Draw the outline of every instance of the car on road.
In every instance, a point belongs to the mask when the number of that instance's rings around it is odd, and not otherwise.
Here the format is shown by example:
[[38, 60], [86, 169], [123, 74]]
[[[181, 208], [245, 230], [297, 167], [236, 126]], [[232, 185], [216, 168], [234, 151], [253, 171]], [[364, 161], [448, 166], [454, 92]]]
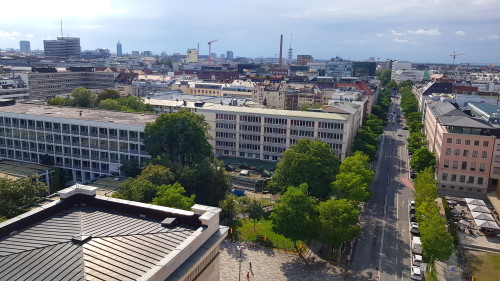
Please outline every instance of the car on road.
[[409, 127], [405, 126], [401, 129], [404, 130], [408, 130], [408, 128]]
[[419, 237], [420, 235], [419, 229], [418, 227], [418, 223], [414, 222], [411, 222], [410, 225], [410, 233], [414, 236], [415, 236]]
[[421, 267], [419, 266], [423, 263], [422, 256], [423, 255], [414, 254], [412, 256], [412, 265], [414, 266], [416, 266]]
[[414, 214], [410, 214], [410, 222], [416, 222], [416, 216]]
[[410, 276], [412, 280], [422, 280], [422, 278], [421, 271], [419, 266], [412, 266], [411, 269], [411, 276]]
[[411, 214], [415, 214], [416, 212], [415, 206], [409, 205], [409, 213]]
[[409, 205], [414, 207], [415, 205], [415, 201], [414, 200], [410, 200], [409, 203]]

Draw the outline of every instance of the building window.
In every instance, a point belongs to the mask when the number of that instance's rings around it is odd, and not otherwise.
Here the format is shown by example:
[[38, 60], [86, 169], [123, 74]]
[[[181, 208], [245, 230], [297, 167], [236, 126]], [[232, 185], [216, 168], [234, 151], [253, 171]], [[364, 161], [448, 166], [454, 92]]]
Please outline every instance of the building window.
[[451, 179], [450, 180], [454, 182], [456, 181], [456, 174], [451, 174]]
[[465, 182], [465, 175], [460, 175], [459, 181], [461, 182]]
[[443, 173], [442, 175], [442, 179], [443, 181], [447, 181], [448, 177], [448, 174], [447, 173]]
[[454, 151], [454, 155], [457, 156], [461, 155], [460, 154], [460, 149], [455, 149]]
[[467, 168], [467, 163], [468, 162], [464, 161], [463, 160], [461, 168], [462, 170], [466, 170]]
[[465, 140], [465, 145], [470, 145], [470, 140]]
[[474, 146], [479, 146], [479, 142], [480, 144], [479, 140], [475, 140], [474, 142]]
[[481, 189], [477, 189], [477, 192], [482, 192], [482, 190]]
[[463, 190], [463, 187], [461, 186], [460, 185], [459, 190]]
[[477, 158], [478, 154], [478, 151], [477, 150], [473, 150], [472, 157]]
[[446, 148], [445, 151], [445, 155], [451, 155], [451, 148]]
[[483, 177], [478, 177], [477, 183], [478, 185], [482, 185], [483, 183]]
[[480, 163], [480, 167], [479, 171], [482, 172], [486, 171], [485, 170], [485, 163]]
[[455, 189], [455, 186], [450, 186], [450, 189]]
[[469, 176], [468, 183], [474, 183], [474, 176]]
[[456, 139], [456, 144], [461, 144], [461, 139]]
[[489, 141], [483, 141], [483, 146], [486, 147], [489, 145]]
[[463, 150], [463, 155], [464, 157], [468, 157], [469, 155], [469, 150]]
[[457, 160], [453, 160], [453, 164], [452, 168], [454, 169], [458, 169], [458, 161]]
[[444, 160], [444, 168], [449, 168], [449, 164], [450, 160]]
[[486, 151], [482, 151], [481, 156], [481, 158], [487, 158], [487, 152]]
[[452, 143], [452, 139], [451, 138], [447, 138], [447, 143]]
[[475, 162], [471, 162], [470, 169], [471, 171], [475, 171], [476, 169], [476, 163]]

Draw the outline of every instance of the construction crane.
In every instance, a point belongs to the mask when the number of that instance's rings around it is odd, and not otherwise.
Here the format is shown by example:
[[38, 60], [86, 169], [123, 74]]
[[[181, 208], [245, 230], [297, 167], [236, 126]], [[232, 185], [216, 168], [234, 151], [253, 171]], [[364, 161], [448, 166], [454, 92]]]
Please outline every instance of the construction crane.
[[455, 58], [458, 56], [468, 55], [464, 53], [461, 53], [457, 54], [454, 50], [453, 54], [450, 54], [451, 58], [452, 56], [453, 62], [453, 66], [455, 63]]
[[213, 40], [208, 42], [209, 50], [208, 63], [211, 64], [212, 57], [211, 56], [212, 52], [211, 54], [211, 48], [212, 42], [213, 44], [215, 42], [219, 40], [217, 39]]

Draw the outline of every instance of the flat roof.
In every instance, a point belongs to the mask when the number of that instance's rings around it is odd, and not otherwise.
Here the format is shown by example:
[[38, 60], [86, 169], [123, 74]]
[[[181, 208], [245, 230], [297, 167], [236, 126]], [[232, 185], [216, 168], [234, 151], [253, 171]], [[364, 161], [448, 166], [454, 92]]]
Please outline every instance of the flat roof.
[[0, 178], [14, 179], [18, 179], [28, 177], [34, 175], [38, 175], [38, 174], [47, 170], [54, 170], [53, 167], [36, 164], [21, 162], [9, 160], [2, 160], [0, 163]]
[[[59, 192], [62, 199], [35, 209], [0, 224], [0, 280], [144, 280], [173, 277], [172, 273], [181, 269], [180, 265], [193, 264], [193, 252], [197, 250], [206, 250], [210, 247], [200, 248], [200, 244], [214, 243], [223, 239], [227, 232], [227, 228], [218, 225], [218, 214], [214, 222], [219, 227], [215, 228], [205, 226], [206, 220], [211, 218], [210, 214], [219, 213], [220, 209], [199, 205], [191, 207], [195, 212], [181, 210], [95, 195], [95, 187], [76, 185]], [[176, 218], [177, 224], [166, 226], [167, 219]]]
[[199, 112], [206, 111], [219, 111], [224, 112], [243, 113], [256, 114], [269, 115], [273, 115], [287, 117], [309, 118], [324, 119], [337, 120], [344, 121], [348, 120], [351, 116], [341, 114], [321, 112], [300, 111], [292, 110], [266, 109], [268, 108], [255, 108], [236, 106], [231, 106], [215, 105], [213, 106], [207, 106], [199, 109]]
[[154, 114], [145, 114], [114, 111], [71, 107], [53, 106], [40, 104], [26, 103], [17, 103], [14, 105], [0, 107], [0, 112], [5, 112], [49, 117], [56, 118], [74, 119], [99, 122], [112, 122], [112, 123], [144, 126], [148, 123], [154, 122], [158, 116]]

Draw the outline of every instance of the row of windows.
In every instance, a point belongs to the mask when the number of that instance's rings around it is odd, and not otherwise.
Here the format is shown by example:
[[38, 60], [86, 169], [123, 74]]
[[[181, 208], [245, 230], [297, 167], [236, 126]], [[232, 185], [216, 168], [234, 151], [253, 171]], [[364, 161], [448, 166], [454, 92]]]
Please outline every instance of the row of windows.
[[269, 143], [273, 143], [286, 144], [286, 139], [284, 138], [267, 137], [264, 137], [264, 142]]
[[216, 132], [216, 137], [221, 138], [226, 138], [235, 139], [236, 137], [236, 133], [222, 132]]
[[[463, 191], [464, 189], [464, 187], [462, 186], [458, 186], [458, 190]], [[449, 189], [454, 190], [455, 190], [455, 186], [449, 186]], [[472, 192], [473, 190], [474, 189], [470, 187], [468, 188], [467, 188], [469, 192]], [[483, 192], [483, 190], [481, 189], [476, 189], [477, 192]], [[442, 188], [446, 188], [448, 186], [444, 185], [441, 185]]]
[[260, 126], [244, 125], [240, 125], [240, 131], [245, 131], [260, 132], [261, 130]]
[[242, 115], [244, 116], [240, 116], [240, 121], [243, 122], [244, 122], [261, 123], [261, 117], [254, 116], [250, 116]]
[[236, 119], [236, 115], [228, 114], [223, 114], [217, 113], [216, 115], [216, 119], [219, 120], [228, 120], [235, 121]]
[[285, 150], [285, 148], [281, 147], [268, 146], [264, 146], [264, 148], [263, 148], [265, 152], [279, 153], [283, 153]]
[[240, 136], [240, 140], [256, 141], [260, 141], [261, 140], [261, 136], [259, 135], [249, 135], [241, 134]]
[[[455, 144], [459, 144], [458, 145], [462, 144], [462, 139], [455, 139]], [[480, 141], [479, 140], [475, 140], [473, 143], [474, 146], [478, 146], [480, 145]], [[464, 144], [466, 145], [470, 145], [471, 144], [471, 140], [464, 140]], [[483, 141], [483, 146], [485, 147], [489, 146], [489, 141]], [[451, 138], [447, 138], [447, 143], [451, 144], [452, 142], [453, 144], [453, 139]]]
[[254, 144], [241, 144], [240, 142], [239, 147], [240, 149], [253, 150], [259, 151], [260, 149], [260, 145]]
[[312, 137], [314, 137], [314, 131], [295, 130], [291, 130], [290, 133], [290, 135], [295, 136]]
[[318, 138], [325, 139], [332, 139], [341, 140], [343, 135], [341, 134], [336, 133], [318, 132]]
[[[467, 182], [469, 184], [474, 184], [475, 182], [475, 177], [473, 176], [469, 176]], [[455, 174], [451, 174], [450, 177], [450, 181], [454, 182], [457, 181], [457, 175]], [[464, 175], [459, 175], [459, 182], [465, 183], [466, 179], [466, 176]], [[482, 185], [484, 181], [484, 178], [482, 177], [477, 177], [477, 183], [478, 185]], [[443, 181], [447, 181], [448, 179], [448, 173], [443, 173], [442, 175], [442, 179]]]
[[310, 127], [314, 127], [314, 121], [295, 120], [291, 120], [291, 126], [295, 126]]
[[229, 147], [235, 147], [235, 143], [234, 142], [220, 141], [216, 141], [216, 146]]
[[344, 124], [337, 123], [319, 122], [318, 124], [318, 128], [323, 129], [328, 129], [343, 130]]
[[[461, 154], [461, 150], [459, 149], [454, 149], [453, 151], [453, 155], [456, 156], [460, 156]], [[462, 152], [462, 156], [465, 157], [469, 157], [469, 151], [468, 149], [464, 149]], [[477, 158], [478, 156], [478, 150], [472, 150], [472, 157]], [[481, 158], [487, 158], [487, 151], [481, 151]], [[446, 148], [445, 151], [445, 155], [451, 155], [451, 148]]]
[[265, 127], [265, 133], [272, 134], [279, 134], [286, 135], [287, 131], [287, 129], [281, 128], [275, 128], [269, 127]]
[[62, 147], [55, 145], [51, 145], [51, 143], [59, 144], [63, 143], [75, 147], [75, 146], [87, 148], [89, 147], [107, 150], [138, 150], [145, 151], [145, 145], [143, 144], [123, 142], [93, 139], [93, 138], [61, 136], [62, 135], [46, 135], [45, 137], [41, 136], [37, 138], [33, 136], [21, 136], [21, 140], [0, 137], [0, 145], [15, 146], [15, 147], [30, 148], [37, 146], [37, 142], [28, 142], [28, 140], [36, 140], [39, 142], [46, 142], [44, 143], [38, 143], [38, 147]]
[[219, 129], [236, 130], [236, 124], [224, 123], [216, 123], [216, 128]]
[[268, 124], [283, 125], [287, 125], [287, 119], [279, 118], [270, 118], [266, 117], [264, 120], [265, 123]]
[[[462, 161], [460, 166], [461, 170], [467, 170], [469, 167], [470, 171], [476, 171], [477, 162], [470, 162], [470, 166], [469, 163], [466, 161]], [[458, 169], [459, 165], [459, 161], [453, 159], [451, 168], [454, 169]], [[484, 172], [485, 170], [486, 164], [484, 163], [479, 163], [479, 172]], [[443, 164], [444, 168], [450, 168], [450, 160], [444, 160]]]

